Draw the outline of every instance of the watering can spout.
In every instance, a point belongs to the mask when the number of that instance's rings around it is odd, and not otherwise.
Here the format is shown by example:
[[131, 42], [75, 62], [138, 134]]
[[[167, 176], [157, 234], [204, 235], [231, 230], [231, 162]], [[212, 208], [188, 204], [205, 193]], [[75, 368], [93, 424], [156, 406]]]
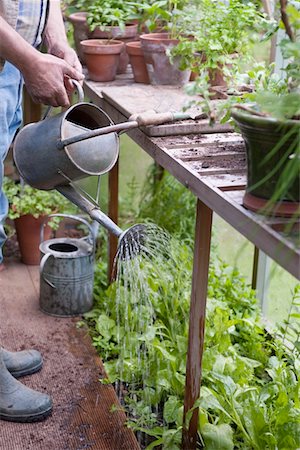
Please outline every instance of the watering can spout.
[[72, 186], [69, 185], [65, 186], [58, 186], [56, 189], [69, 200], [76, 205], [82, 210], [88, 214], [91, 218], [99, 223], [112, 233], [118, 237], [118, 255], [123, 260], [133, 258], [142, 252], [146, 241], [147, 229], [146, 225], [142, 224], [137, 224], [125, 230], [123, 230], [117, 225], [94, 204], [75, 190]]
[[103, 226], [110, 232], [119, 237], [123, 234], [123, 230], [117, 225], [94, 204], [86, 198], [84, 197], [71, 186], [67, 185], [65, 186], [57, 186], [56, 189], [69, 200], [78, 207], [85, 212], [94, 220], [101, 224]]

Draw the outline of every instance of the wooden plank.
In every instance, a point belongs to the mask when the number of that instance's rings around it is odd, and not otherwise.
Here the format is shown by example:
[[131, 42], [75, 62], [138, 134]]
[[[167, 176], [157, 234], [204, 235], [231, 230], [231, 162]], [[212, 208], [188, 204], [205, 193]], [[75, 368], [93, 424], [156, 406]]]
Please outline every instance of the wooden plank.
[[205, 176], [205, 179], [208, 184], [213, 186], [223, 191], [230, 191], [234, 190], [236, 191], [240, 191], [245, 189], [247, 179], [245, 173], [231, 173], [229, 174], [223, 174], [219, 175], [215, 174], [214, 175], [204, 174], [201, 176]]
[[180, 152], [174, 152], [173, 155], [174, 158], [179, 159], [184, 162], [193, 162], [208, 161], [212, 162], [220, 160], [229, 160], [237, 156], [241, 156], [236, 152], [231, 152], [215, 153], [211, 152], [211, 154], [203, 153], [205, 152], [198, 151], [191, 153], [186, 151], [182, 153]]
[[[208, 279], [210, 251], [212, 220], [212, 210], [199, 200], [197, 201], [197, 210], [195, 234], [194, 257], [190, 311], [189, 328], [188, 348], [186, 368], [186, 377], [183, 424], [185, 424], [187, 412], [193, 407], [195, 402], [200, 397], [200, 387], [202, 375], [202, 361], [204, 345], [204, 338]], [[192, 450], [196, 449], [197, 443], [198, 417], [198, 407], [193, 412], [188, 427], [183, 426], [183, 443], [182, 448], [185, 450]]]
[[210, 147], [223, 148], [224, 150], [228, 150], [228, 146], [233, 146], [240, 145], [245, 149], [244, 141], [239, 134], [235, 133], [217, 133], [213, 134], [206, 134], [200, 135], [196, 134], [187, 136], [176, 136], [160, 138], [156, 138], [154, 142], [160, 147], [165, 150], [176, 149], [188, 149]]
[[228, 124], [221, 124], [217, 123], [213, 125], [210, 125], [208, 120], [202, 120], [196, 121], [187, 120], [185, 121], [177, 122], [159, 125], [160, 126], [150, 126], [141, 128], [147, 135], [155, 137], [159, 137], [176, 135], [183, 135], [199, 133], [202, 134], [206, 134], [223, 132], [224, 133], [233, 131], [233, 127]]

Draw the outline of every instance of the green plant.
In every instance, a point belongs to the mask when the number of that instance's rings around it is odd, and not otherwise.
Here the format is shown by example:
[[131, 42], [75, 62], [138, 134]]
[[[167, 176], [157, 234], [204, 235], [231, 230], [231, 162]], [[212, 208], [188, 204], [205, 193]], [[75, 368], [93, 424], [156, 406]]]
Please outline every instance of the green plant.
[[177, 38], [179, 32], [177, 29], [177, 23], [179, 19], [182, 12], [183, 8], [186, 3], [186, 0], [151, 0], [148, 2], [136, 3], [137, 8], [139, 12], [140, 17], [139, 18], [140, 23], [143, 25], [147, 32], [151, 33], [158, 30], [169, 32], [172, 38]]
[[210, 76], [213, 76], [214, 71], [222, 69], [226, 77], [232, 77], [233, 69], [238, 66], [242, 58], [250, 58], [250, 48], [254, 41], [257, 40], [258, 32], [267, 26], [268, 21], [258, 7], [251, 2], [246, 3], [240, 0], [231, 0], [227, 2], [216, 0], [198, 0], [195, 5], [187, 5], [183, 10], [176, 27], [180, 29], [185, 33], [180, 38], [180, 42], [178, 46], [171, 51], [171, 57], [181, 55], [182, 68], [188, 67], [198, 73], [205, 71], [210, 72]]
[[9, 219], [15, 219], [23, 215], [30, 214], [37, 218], [41, 215], [48, 215], [52, 213], [60, 211], [72, 210], [72, 208], [67, 200], [62, 197], [56, 190], [47, 191], [35, 189], [30, 186], [25, 184], [17, 183], [8, 177], [4, 177], [3, 186], [3, 190], [8, 199], [10, 207], [9, 210]]
[[87, 7], [88, 16], [87, 20], [91, 30], [96, 30], [94, 29], [98, 27], [103, 31], [107, 29], [107, 27], [114, 26], [118, 26], [121, 30], [125, 30], [125, 25], [131, 21], [137, 18], [137, 10], [136, 6], [134, 2], [120, 2], [117, 0], [96, 0]]
[[[105, 286], [106, 268], [103, 260], [98, 264], [95, 276], [95, 292], [96, 308], [85, 316], [91, 326], [93, 343], [104, 360], [109, 377], [122, 397], [122, 401], [128, 417], [128, 424], [137, 433], [143, 448], [180, 449], [182, 426], [186, 352], [187, 348], [193, 245], [191, 235], [194, 222], [194, 206], [191, 200], [167, 174], [154, 184], [152, 173], [147, 182], [141, 204], [142, 217], [144, 221], [151, 218], [157, 219], [160, 225], [165, 225], [173, 235], [169, 240], [166, 253], [158, 251], [149, 258], [139, 262], [139, 272], [137, 262], [132, 261], [134, 272], [132, 285], [130, 281], [131, 274], [125, 272], [110, 287]], [[299, 430], [300, 426], [298, 328], [294, 322], [298, 320], [299, 286], [287, 322], [280, 328], [282, 335], [274, 338], [268, 334], [260, 320], [260, 314], [254, 294], [237, 271], [229, 267], [215, 256], [210, 265], [201, 397], [193, 407], [200, 406], [199, 425], [199, 441], [209, 450], [223, 449], [238, 450], [282, 449], [297, 450], [300, 444]], [[288, 337], [290, 342], [290, 350], [284, 345]], [[290, 336], [291, 327], [298, 331]]]
[[90, 0], [63, 0], [61, 3], [62, 10], [68, 15], [78, 12], [85, 12], [90, 4]]

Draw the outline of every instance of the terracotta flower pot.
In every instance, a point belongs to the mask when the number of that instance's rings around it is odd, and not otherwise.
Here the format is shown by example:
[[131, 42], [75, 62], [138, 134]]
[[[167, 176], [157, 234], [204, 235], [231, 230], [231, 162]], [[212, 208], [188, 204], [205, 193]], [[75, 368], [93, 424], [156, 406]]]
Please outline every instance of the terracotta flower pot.
[[85, 64], [84, 54], [80, 45], [80, 42], [89, 38], [90, 33], [88, 25], [86, 18], [87, 18], [87, 12], [78, 12], [74, 13], [67, 17], [67, 20], [73, 25], [74, 33], [73, 31], [74, 40], [76, 51], [80, 60], [82, 64]]
[[[47, 216], [41, 216], [37, 218], [29, 214], [20, 217], [14, 220], [17, 235], [21, 256], [21, 260], [24, 264], [29, 265], [39, 265], [40, 261], [40, 250], [39, 252], [41, 224], [45, 221]], [[48, 224], [44, 228], [44, 239], [46, 240], [50, 238], [52, 231]]]
[[[96, 39], [112, 39], [121, 41], [125, 44], [136, 40], [138, 31], [138, 24], [127, 24], [123, 30], [117, 26], [109, 26], [105, 27], [105, 30], [100, 30], [100, 28], [96, 28], [91, 34], [91, 38]], [[124, 47], [120, 55], [119, 64], [117, 70], [117, 74], [125, 73], [129, 62], [129, 58], [124, 45]]]
[[134, 42], [130, 42], [126, 44], [126, 50], [129, 56], [130, 63], [132, 67], [135, 82], [149, 84], [150, 82], [143, 51], [141, 47], [141, 41], [136, 41]]
[[91, 39], [80, 42], [85, 55], [87, 69], [88, 69], [89, 78], [94, 81], [100, 81], [104, 82], [108, 81], [112, 81], [116, 78], [117, 68], [119, 63], [120, 55], [124, 47], [124, 43], [118, 40]]
[[286, 165], [290, 163], [290, 155], [294, 152], [295, 144], [300, 128], [300, 121], [292, 120], [283, 121], [270, 117], [260, 117], [235, 108], [232, 112], [232, 116], [239, 127], [245, 141], [247, 152], [247, 181], [246, 192], [243, 201], [244, 206], [251, 210], [273, 215], [289, 217], [299, 213], [300, 187], [299, 176], [287, 184], [280, 197], [274, 201], [271, 199], [278, 188], [278, 182], [279, 178], [285, 169]]
[[151, 84], [164, 85], [182, 85], [189, 81], [191, 71], [187, 70], [183, 71], [179, 70], [180, 58], [175, 58], [174, 63], [171, 64], [168, 56], [165, 51], [177, 45], [179, 41], [175, 39], [171, 39], [167, 33], [151, 33], [149, 34], [141, 35], [140, 37], [150, 80]]

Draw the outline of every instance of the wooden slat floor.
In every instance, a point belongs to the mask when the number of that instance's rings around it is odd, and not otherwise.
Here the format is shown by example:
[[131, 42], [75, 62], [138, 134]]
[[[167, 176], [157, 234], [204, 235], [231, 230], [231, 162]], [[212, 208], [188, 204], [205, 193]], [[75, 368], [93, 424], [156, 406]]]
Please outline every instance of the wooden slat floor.
[[7, 260], [7, 270], [0, 273], [0, 344], [12, 351], [28, 348], [37, 348], [44, 356], [44, 366], [40, 372], [23, 378], [22, 382], [31, 388], [51, 394], [54, 405], [52, 416], [43, 422], [31, 424], [20, 424], [0, 421], [0, 450], [78, 450], [85, 449], [114, 450], [125, 449], [136, 450], [140, 448], [133, 434], [124, 424], [126, 417], [119, 407], [113, 413], [112, 405], [119, 406], [113, 387], [109, 385], [103, 385], [98, 381], [104, 374], [102, 362], [97, 356], [86, 330], [76, 326], [77, 318], [59, 318], [46, 315], [39, 310], [39, 275], [37, 266], [27, 266], [14, 260]]

